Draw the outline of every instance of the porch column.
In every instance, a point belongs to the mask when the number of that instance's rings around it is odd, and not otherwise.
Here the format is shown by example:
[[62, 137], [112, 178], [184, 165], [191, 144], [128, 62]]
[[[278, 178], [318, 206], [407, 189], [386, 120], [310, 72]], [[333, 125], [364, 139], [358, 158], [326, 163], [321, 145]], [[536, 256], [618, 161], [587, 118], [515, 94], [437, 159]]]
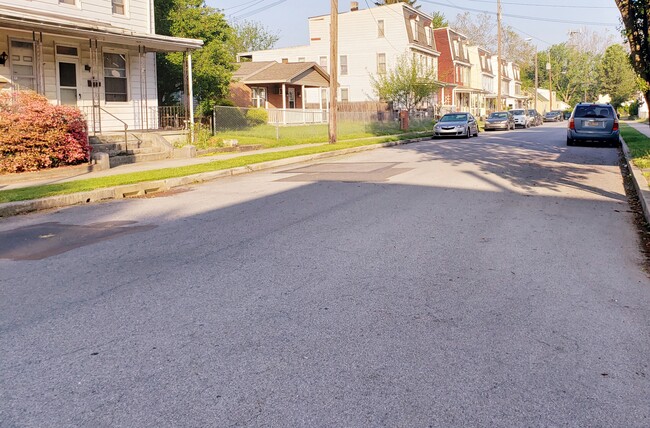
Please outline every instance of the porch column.
[[303, 113], [303, 123], [306, 123], [305, 101], [305, 87], [303, 84], [301, 87], [301, 101]]
[[194, 139], [194, 118], [193, 95], [193, 89], [192, 66], [191, 51], [188, 51], [187, 59], [188, 77], [188, 105], [190, 125], [190, 141], [193, 145]]
[[286, 85], [284, 82], [282, 85], [282, 103], [283, 115], [282, 113], [283, 120], [283, 124], [286, 124]]

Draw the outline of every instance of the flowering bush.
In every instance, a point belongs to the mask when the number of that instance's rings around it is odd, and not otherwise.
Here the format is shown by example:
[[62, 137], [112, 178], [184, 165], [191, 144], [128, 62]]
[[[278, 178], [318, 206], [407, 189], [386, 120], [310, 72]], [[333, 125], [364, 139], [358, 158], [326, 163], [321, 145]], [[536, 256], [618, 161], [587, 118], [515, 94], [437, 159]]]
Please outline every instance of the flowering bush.
[[90, 148], [88, 143], [86, 122], [80, 110], [74, 107], [51, 105], [45, 97], [30, 91], [0, 92], [0, 173], [23, 172], [81, 163], [89, 160]]

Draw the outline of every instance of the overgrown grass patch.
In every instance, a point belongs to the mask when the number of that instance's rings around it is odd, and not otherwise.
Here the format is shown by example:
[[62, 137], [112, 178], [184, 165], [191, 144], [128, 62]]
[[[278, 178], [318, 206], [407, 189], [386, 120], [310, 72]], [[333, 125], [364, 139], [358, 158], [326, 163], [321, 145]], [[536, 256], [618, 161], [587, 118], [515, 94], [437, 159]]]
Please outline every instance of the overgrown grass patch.
[[122, 185], [173, 178], [208, 172], [223, 170], [264, 162], [299, 156], [308, 155], [405, 139], [426, 136], [431, 134], [410, 133], [398, 136], [387, 136], [360, 140], [342, 141], [336, 144], [326, 144], [286, 151], [245, 155], [225, 160], [219, 160], [205, 163], [174, 168], [169, 168], [81, 180], [18, 189], [0, 190], [0, 203], [37, 199], [52, 196], [69, 194]]

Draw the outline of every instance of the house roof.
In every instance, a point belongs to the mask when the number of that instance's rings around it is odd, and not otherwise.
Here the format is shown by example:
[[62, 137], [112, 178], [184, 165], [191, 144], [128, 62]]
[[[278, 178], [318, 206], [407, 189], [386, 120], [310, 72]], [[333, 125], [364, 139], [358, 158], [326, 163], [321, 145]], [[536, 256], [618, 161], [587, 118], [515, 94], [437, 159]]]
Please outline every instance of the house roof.
[[2, 5], [0, 12], [0, 27], [6, 28], [40, 32], [49, 34], [96, 39], [108, 43], [120, 44], [130, 46], [144, 46], [148, 51], [165, 52], [170, 52], [192, 50], [200, 48], [203, 44], [203, 40], [173, 37], [154, 34], [140, 33], [127, 29], [115, 26], [110, 23], [97, 20], [77, 18], [44, 11], [38, 11], [6, 5]]
[[324, 87], [329, 86], [329, 75], [319, 66], [314, 62], [279, 63], [274, 61], [264, 61], [262, 62], [249, 62], [239, 63], [240, 67], [233, 73], [233, 78], [247, 84], [282, 83], [301, 85], [316, 87]]

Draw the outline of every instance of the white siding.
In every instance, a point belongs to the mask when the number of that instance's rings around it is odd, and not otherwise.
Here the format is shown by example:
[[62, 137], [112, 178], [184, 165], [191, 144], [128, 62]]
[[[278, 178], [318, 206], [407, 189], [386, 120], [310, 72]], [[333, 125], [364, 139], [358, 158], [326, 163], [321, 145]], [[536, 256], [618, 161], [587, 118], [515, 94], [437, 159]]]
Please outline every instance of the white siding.
[[[365, 101], [378, 99], [371, 88], [370, 75], [376, 74], [377, 64], [377, 53], [386, 53], [387, 69], [391, 69], [399, 56], [409, 51], [409, 43], [405, 20], [402, 12], [403, 4], [391, 5], [339, 14], [339, 55], [346, 55], [348, 62], [348, 75], [339, 77], [339, 86], [349, 88], [349, 101]], [[309, 19], [310, 45], [252, 52], [252, 60], [257, 61], [280, 60], [287, 57], [290, 62], [298, 62], [298, 58], [319, 63], [319, 56], [327, 56], [329, 65], [329, 31], [330, 18], [329, 15]], [[378, 37], [377, 20], [384, 20], [385, 38]], [[317, 102], [317, 96], [310, 94], [309, 102]]]
[[80, 19], [94, 20], [98, 21], [98, 24], [105, 23], [121, 28], [143, 33], [151, 33], [150, 22], [150, 4], [149, 0], [125, 0], [126, 15], [114, 15], [112, 12], [112, 4], [111, 0], [76, 0], [77, 4], [73, 5], [59, 3], [59, 0], [0, 0], [0, 6], [5, 5], [15, 7], [22, 7], [34, 12], [42, 11]]

